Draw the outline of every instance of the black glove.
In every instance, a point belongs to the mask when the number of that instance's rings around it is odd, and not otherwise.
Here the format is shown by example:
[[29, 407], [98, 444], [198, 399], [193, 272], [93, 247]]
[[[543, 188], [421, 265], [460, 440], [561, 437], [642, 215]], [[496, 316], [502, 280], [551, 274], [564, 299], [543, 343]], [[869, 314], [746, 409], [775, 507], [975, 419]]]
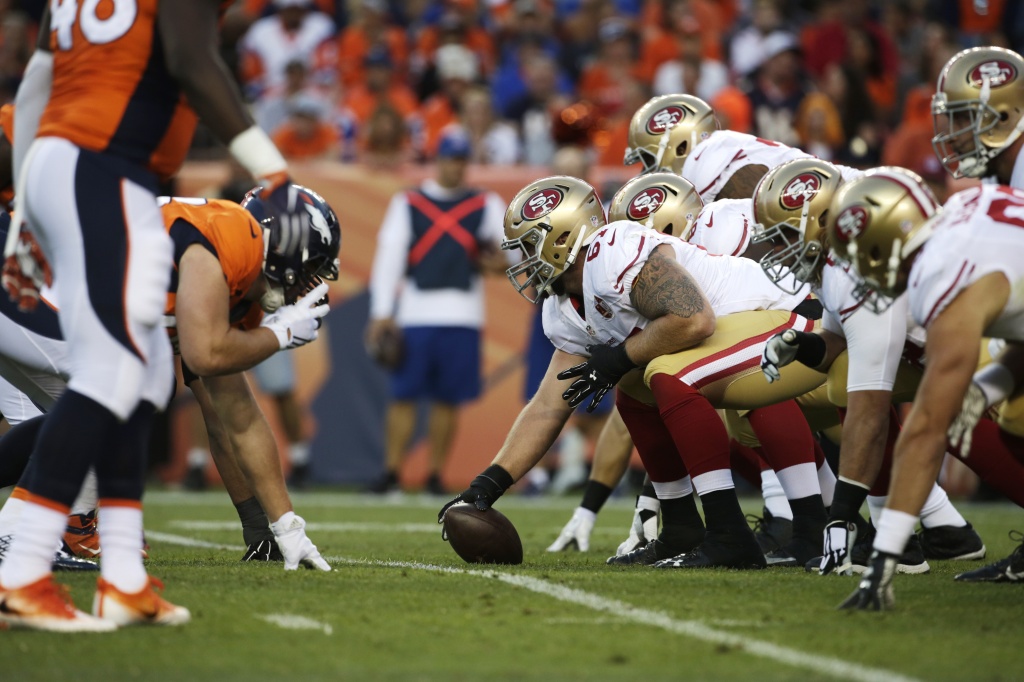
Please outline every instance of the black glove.
[[622, 376], [637, 366], [629, 357], [623, 344], [618, 346], [600, 345], [592, 345], [585, 347], [591, 357], [586, 361], [561, 372], [556, 376], [560, 381], [578, 377], [562, 395], [563, 399], [567, 400], [570, 407], [575, 408], [589, 395], [595, 394], [587, 408], [587, 412], [593, 412], [607, 392], [618, 383]]
[[856, 591], [837, 608], [842, 609], [869, 610], [879, 611], [891, 608], [895, 603], [892, 580], [896, 572], [900, 557], [875, 550], [870, 557], [867, 569]]
[[469, 488], [444, 505], [438, 514], [438, 524], [443, 523], [444, 515], [451, 506], [463, 502], [475, 504], [476, 508], [482, 511], [489, 509], [494, 503], [514, 482], [512, 477], [501, 465], [492, 464], [473, 480]]

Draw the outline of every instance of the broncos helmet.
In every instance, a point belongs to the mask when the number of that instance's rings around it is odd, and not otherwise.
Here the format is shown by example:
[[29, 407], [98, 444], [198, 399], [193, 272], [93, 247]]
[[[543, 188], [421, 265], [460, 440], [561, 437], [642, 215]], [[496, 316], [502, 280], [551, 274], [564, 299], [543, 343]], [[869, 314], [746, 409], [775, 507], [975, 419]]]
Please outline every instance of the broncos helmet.
[[580, 251], [592, 241], [598, 230], [607, 223], [604, 210], [594, 188], [583, 180], [568, 176], [552, 176], [530, 183], [517, 194], [507, 208], [504, 219], [504, 239], [501, 249], [521, 251], [524, 260], [506, 270], [506, 274], [516, 290], [530, 302], [536, 303], [551, 291], [551, 286], [576, 259]]
[[693, 234], [695, 221], [704, 204], [693, 185], [678, 175], [665, 172], [657, 172], [637, 176], [626, 183], [613, 197], [608, 212], [608, 222], [628, 220], [640, 223], [654, 230], [688, 241]]
[[686, 158], [698, 144], [719, 128], [713, 109], [703, 100], [695, 96], [686, 94], [669, 94], [652, 98], [635, 112], [629, 124], [628, 141], [623, 163], [628, 166], [640, 161], [644, 173], [655, 171], [666, 171], [680, 173]]
[[959, 52], [950, 59], [940, 73], [931, 106], [934, 132], [933, 147], [944, 168], [956, 178], [968, 177], [977, 178], [989, 174], [988, 163], [1018, 138], [1024, 130], [1024, 58], [1015, 52], [1000, 47], [976, 47]]
[[900, 294], [906, 291], [914, 254], [924, 245], [931, 233], [932, 218], [941, 210], [935, 197], [917, 174], [903, 168], [889, 166], [870, 170], [860, 177], [844, 184], [836, 191], [831, 204], [832, 217], [827, 225], [828, 240], [836, 257], [850, 266], [850, 273], [858, 283], [853, 293], [869, 309], [877, 313], [884, 312]]
[[833, 196], [842, 183], [841, 171], [829, 162], [814, 158], [793, 159], [772, 169], [758, 183], [753, 195], [753, 208], [754, 226], [751, 239], [754, 244], [771, 242], [777, 249], [764, 255], [760, 263], [768, 278], [786, 293], [795, 294], [804, 283], [817, 281], [825, 262], [828, 249], [825, 239], [825, 228]]
[[295, 209], [281, 216], [264, 197], [262, 187], [253, 188], [241, 202], [241, 206], [250, 212], [264, 230], [264, 274], [272, 285], [283, 291], [285, 304], [294, 303], [299, 297], [314, 287], [322, 280], [338, 280], [338, 259], [341, 237], [339, 219], [326, 201], [317, 193], [301, 185], [293, 184], [289, 187], [289, 205]]

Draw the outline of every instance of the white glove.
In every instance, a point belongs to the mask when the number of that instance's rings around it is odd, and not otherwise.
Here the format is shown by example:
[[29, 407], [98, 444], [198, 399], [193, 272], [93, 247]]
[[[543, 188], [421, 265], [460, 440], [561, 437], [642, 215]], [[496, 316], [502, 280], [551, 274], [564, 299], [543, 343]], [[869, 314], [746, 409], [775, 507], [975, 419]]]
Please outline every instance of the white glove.
[[584, 552], [589, 551], [590, 538], [596, 519], [596, 513], [582, 507], [577, 507], [572, 517], [562, 530], [557, 539], [547, 548], [547, 552], [561, 552], [574, 544], [579, 551]]
[[780, 368], [792, 363], [795, 359], [799, 346], [795, 330], [789, 329], [768, 339], [763, 352], [761, 362], [761, 368], [768, 382], [772, 383], [781, 379]]
[[833, 521], [824, 528], [824, 543], [822, 559], [819, 569], [819, 575], [827, 575], [831, 573], [838, 575], [852, 575], [852, 549], [857, 537], [857, 524], [840, 521]]
[[300, 564], [309, 569], [317, 569], [323, 571], [331, 571], [331, 568], [321, 556], [317, 548], [305, 534], [305, 520], [292, 512], [287, 512], [276, 522], [269, 524], [281, 552], [284, 557], [285, 570], [296, 570]]
[[263, 319], [261, 326], [270, 329], [276, 335], [281, 350], [299, 347], [317, 339], [320, 320], [330, 311], [327, 304], [317, 305], [317, 302], [327, 294], [328, 288], [327, 283], [322, 283], [293, 304], [284, 306]]
[[959, 447], [961, 457], [966, 458], [970, 452], [972, 441], [973, 431], [988, 408], [986, 397], [980, 386], [972, 381], [964, 397], [960, 412], [954, 419], [947, 432], [950, 445], [954, 447]]
[[[631, 527], [627, 539], [620, 544], [616, 551], [616, 556], [622, 556], [657, 538], [660, 507], [660, 503], [656, 498], [640, 495], [637, 500]], [[655, 512], [647, 521], [642, 521], [641, 511]]]

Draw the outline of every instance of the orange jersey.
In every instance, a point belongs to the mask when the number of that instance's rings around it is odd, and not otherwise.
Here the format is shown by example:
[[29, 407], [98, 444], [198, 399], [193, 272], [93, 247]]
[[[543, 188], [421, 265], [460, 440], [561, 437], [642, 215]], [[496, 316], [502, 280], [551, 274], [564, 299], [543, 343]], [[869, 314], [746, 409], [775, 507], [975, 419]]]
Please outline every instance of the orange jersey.
[[148, 168], [161, 177], [169, 177], [179, 169], [190, 144], [198, 120], [166, 68], [156, 28], [158, 0], [135, 0], [131, 2], [86, 3], [70, 2], [54, 3], [51, 18], [50, 47], [54, 54], [53, 79], [50, 99], [41, 120], [38, 135], [64, 138], [84, 149], [113, 154]]
[[178, 281], [178, 264], [187, 247], [197, 244], [209, 250], [219, 261], [229, 290], [230, 322], [235, 326], [246, 329], [257, 327], [263, 315], [259, 305], [243, 298], [263, 271], [264, 243], [262, 229], [249, 212], [237, 204], [229, 201], [173, 198], [162, 207], [165, 224], [174, 244], [174, 267], [165, 312], [169, 316], [175, 315], [176, 293]]
[[[14, 104], [5, 104], [0, 109], [0, 127], [4, 137], [13, 149], [14, 140], [13, 137], [13, 128]], [[13, 178], [12, 183], [4, 187], [0, 187], [0, 202], [9, 212], [12, 208], [12, 204], [14, 195]]]

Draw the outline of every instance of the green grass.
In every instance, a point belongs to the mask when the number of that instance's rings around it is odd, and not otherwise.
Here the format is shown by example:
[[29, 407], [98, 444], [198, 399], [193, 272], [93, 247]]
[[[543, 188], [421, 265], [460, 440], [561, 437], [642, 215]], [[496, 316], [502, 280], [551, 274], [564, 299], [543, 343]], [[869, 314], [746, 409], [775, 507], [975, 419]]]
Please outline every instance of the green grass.
[[[931, 575], [897, 577], [897, 610], [883, 614], [837, 612], [834, 607], [855, 588], [856, 578], [819, 578], [799, 570], [733, 571], [661, 571], [607, 567], [604, 562], [627, 530], [631, 512], [624, 502], [613, 502], [600, 517], [590, 553], [547, 554], [543, 550], [571, 514], [575, 501], [504, 499], [500, 506], [520, 530], [526, 554], [524, 565], [469, 573], [433, 524], [440, 501], [410, 496], [397, 501], [327, 493], [295, 495], [297, 510], [314, 526], [309, 534], [336, 568], [328, 574], [307, 571], [285, 574], [279, 565], [240, 565], [238, 550], [172, 545], [161, 533], [229, 546], [242, 544], [233, 510], [224, 494], [152, 493], [145, 509], [151, 545], [150, 573], [166, 581], [166, 597], [193, 610], [193, 623], [176, 629], [129, 629], [106, 635], [58, 635], [15, 631], [0, 633], [0, 680], [356, 680], [367, 679], [426, 680], [725, 679], [746, 680], [889, 679], [896, 675], [929, 680], [1007, 680], [1020, 678], [1022, 586], [954, 584], [952, 576], [979, 563], [933, 561]], [[1022, 525], [1020, 510], [1004, 505], [960, 506], [988, 544], [990, 559], [1003, 557], [1014, 547], [1005, 531]], [[91, 604], [93, 577], [64, 576], [80, 608]], [[259, 617], [285, 613], [310, 619], [312, 630], [284, 629]], [[795, 666], [778, 658], [800, 652], [820, 657]], [[428, 570], [412, 564], [451, 567], [459, 571]], [[755, 655], [765, 644], [775, 645], [767, 657]], [[837, 669], [835, 659], [862, 667]]]

